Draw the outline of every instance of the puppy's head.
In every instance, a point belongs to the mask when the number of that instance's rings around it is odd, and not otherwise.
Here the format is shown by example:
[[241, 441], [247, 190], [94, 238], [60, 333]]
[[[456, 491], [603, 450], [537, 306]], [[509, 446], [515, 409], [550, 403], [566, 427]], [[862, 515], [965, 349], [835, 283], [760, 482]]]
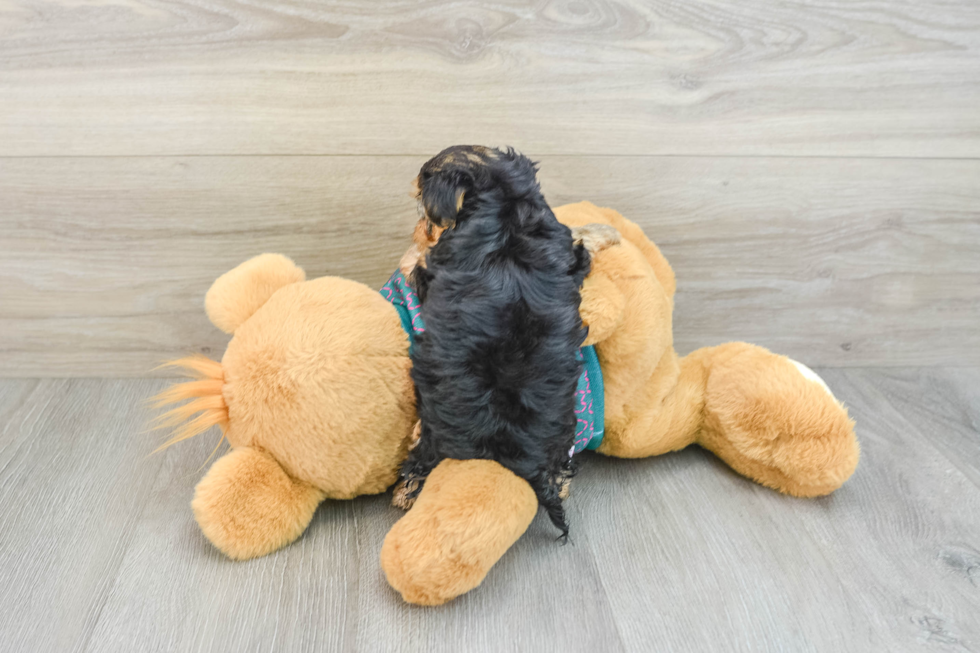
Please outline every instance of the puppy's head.
[[537, 167], [535, 163], [511, 148], [499, 149], [482, 146], [461, 145], [447, 148], [424, 164], [414, 182], [413, 192], [418, 202], [420, 218], [413, 235], [414, 257], [424, 268], [426, 251], [436, 244], [444, 231], [456, 227], [484, 198], [484, 203], [537, 197], [544, 204], [536, 178]]
[[503, 153], [498, 150], [481, 146], [469, 146], [461, 145], [445, 149], [423, 165], [415, 181], [416, 195], [419, 202], [420, 216], [439, 229], [453, 228], [462, 209], [467, 195], [485, 185], [491, 174], [491, 168], [502, 159]]

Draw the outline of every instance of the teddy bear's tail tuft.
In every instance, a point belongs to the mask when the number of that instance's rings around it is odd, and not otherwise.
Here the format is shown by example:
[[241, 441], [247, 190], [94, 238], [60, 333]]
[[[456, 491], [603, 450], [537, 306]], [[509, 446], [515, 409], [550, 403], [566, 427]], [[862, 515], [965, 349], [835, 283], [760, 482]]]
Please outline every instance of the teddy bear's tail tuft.
[[154, 409], [184, 401], [191, 400], [167, 411], [155, 419], [154, 429], [175, 428], [174, 434], [155, 451], [160, 451], [176, 443], [201, 434], [216, 424], [225, 432], [229, 422], [228, 409], [223, 396], [224, 372], [221, 363], [200, 355], [196, 355], [168, 362], [160, 366], [179, 368], [197, 379], [176, 384], [149, 399]]

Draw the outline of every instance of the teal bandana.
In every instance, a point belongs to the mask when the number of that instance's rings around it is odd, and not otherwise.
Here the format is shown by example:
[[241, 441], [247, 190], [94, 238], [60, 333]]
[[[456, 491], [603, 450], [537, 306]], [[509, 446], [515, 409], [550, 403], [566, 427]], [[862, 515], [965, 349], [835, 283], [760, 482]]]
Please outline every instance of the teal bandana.
[[[583, 370], [578, 380], [575, 410], [577, 422], [574, 444], [569, 453], [569, 457], [586, 449], [593, 450], [597, 449], [602, 441], [604, 433], [604, 396], [602, 372], [594, 346], [581, 347], [576, 357], [582, 362]], [[398, 312], [402, 325], [409, 337], [410, 347], [414, 347], [415, 335], [425, 331], [425, 326], [420, 313], [421, 303], [400, 271], [396, 271], [382, 287], [380, 293], [393, 304]]]

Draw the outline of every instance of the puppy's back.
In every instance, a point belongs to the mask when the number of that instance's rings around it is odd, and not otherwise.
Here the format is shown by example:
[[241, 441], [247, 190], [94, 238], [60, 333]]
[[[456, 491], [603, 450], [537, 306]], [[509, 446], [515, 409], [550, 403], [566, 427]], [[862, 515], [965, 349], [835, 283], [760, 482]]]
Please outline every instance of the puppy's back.
[[[410, 458], [409, 468], [424, 460], [422, 467], [433, 467], [443, 458], [487, 458], [496, 460], [530, 482], [555, 523], [567, 533], [554, 479], [566, 468], [575, 428], [574, 393], [581, 366], [576, 355], [586, 333], [579, 315], [579, 286], [588, 269], [588, 256], [573, 244], [570, 231], [556, 220], [538, 189], [533, 164], [514, 152], [503, 152], [465, 176], [452, 169], [451, 176], [463, 185], [457, 210], [450, 217], [437, 216], [445, 230], [413, 279], [425, 289], [422, 316], [426, 326], [413, 351], [414, 374], [423, 429], [419, 446]], [[424, 204], [427, 183], [434, 183], [440, 193], [458, 194], [442, 186], [439, 177], [419, 178]]]

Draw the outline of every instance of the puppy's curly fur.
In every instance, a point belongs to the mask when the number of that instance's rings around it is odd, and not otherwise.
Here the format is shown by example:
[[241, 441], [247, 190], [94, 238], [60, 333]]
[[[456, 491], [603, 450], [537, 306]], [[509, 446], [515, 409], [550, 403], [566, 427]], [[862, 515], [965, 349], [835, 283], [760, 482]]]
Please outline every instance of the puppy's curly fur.
[[421, 299], [425, 332], [418, 334], [412, 357], [421, 435], [403, 467], [402, 502], [410, 504], [430, 471], [443, 459], [493, 459], [529, 482], [553, 523], [567, 536], [568, 529], [559, 493], [573, 471], [569, 455], [575, 432], [574, 395], [581, 367], [576, 355], [587, 333], [579, 314], [579, 287], [590, 269], [590, 256], [582, 244], [574, 244], [570, 229], [559, 223], [545, 201], [536, 178], [536, 164], [514, 151], [459, 145], [444, 151], [422, 166], [417, 182], [428, 242], [422, 242], [424, 263], [414, 267], [409, 280]]

